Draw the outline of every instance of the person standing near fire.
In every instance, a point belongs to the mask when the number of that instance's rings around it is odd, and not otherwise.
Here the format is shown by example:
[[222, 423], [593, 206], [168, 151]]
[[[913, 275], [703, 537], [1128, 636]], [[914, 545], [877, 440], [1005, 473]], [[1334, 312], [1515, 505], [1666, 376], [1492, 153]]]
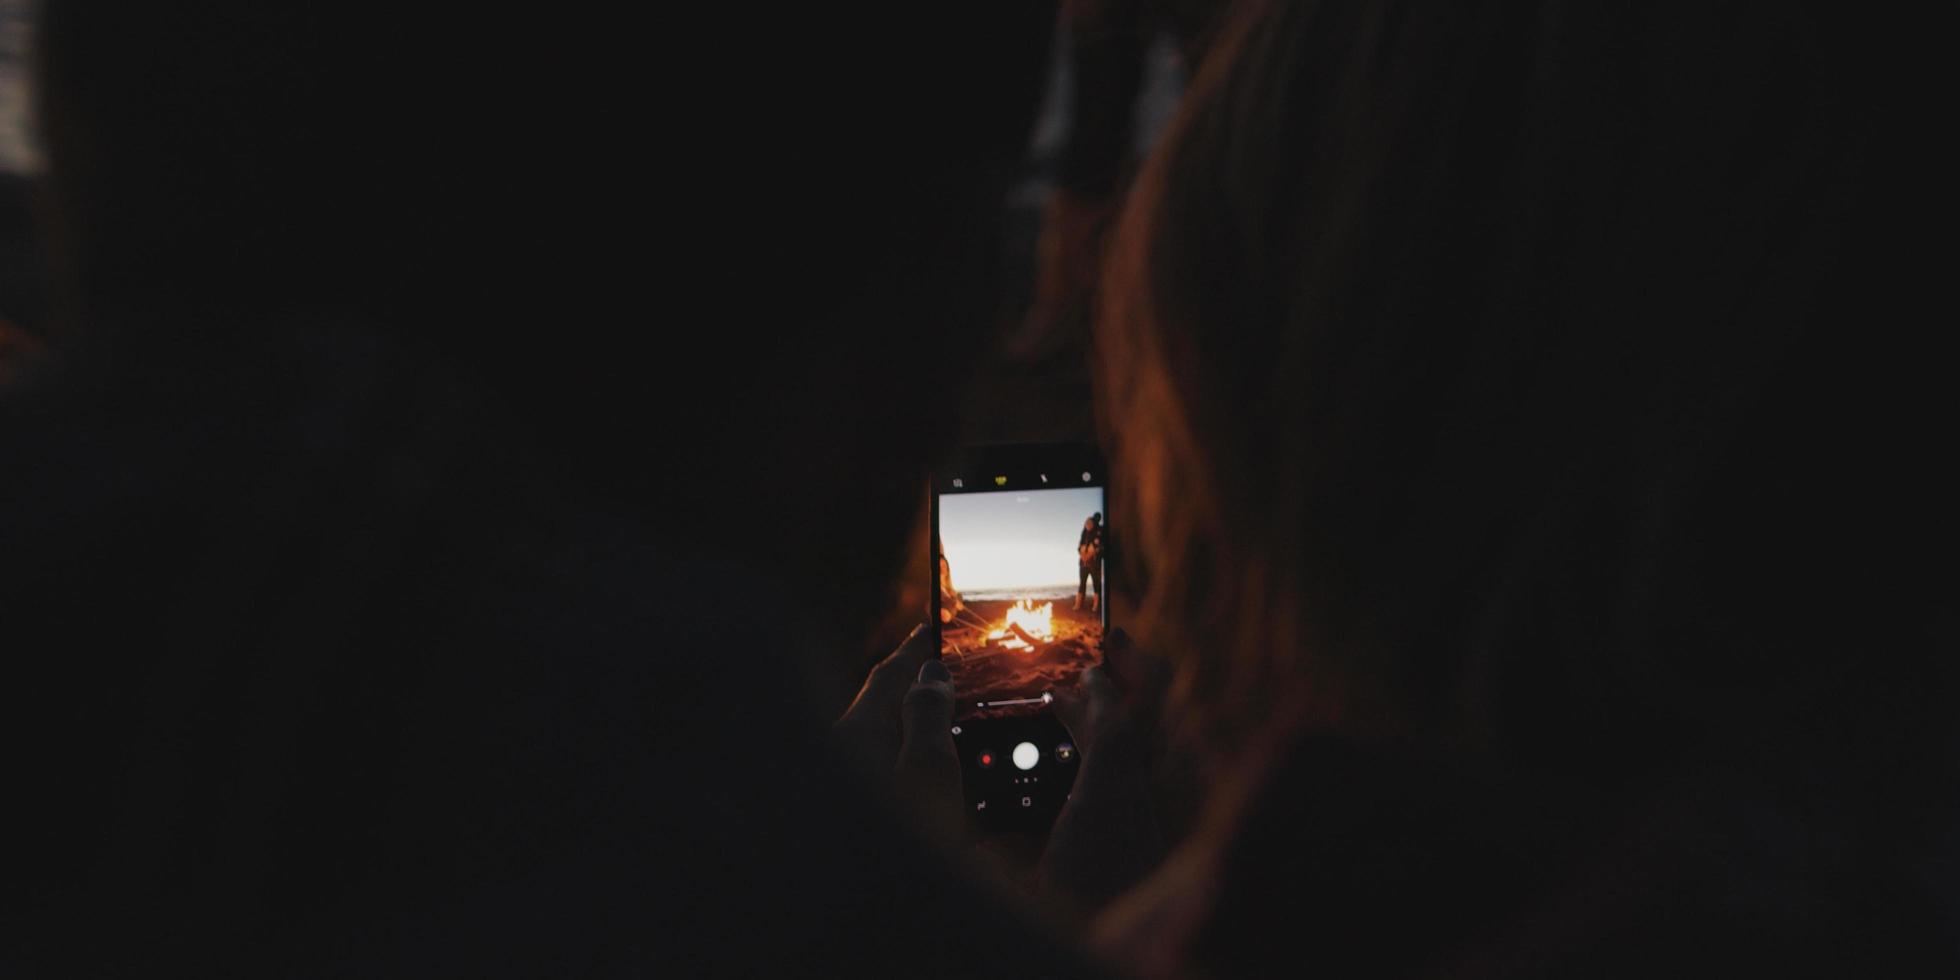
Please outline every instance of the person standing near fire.
[[1086, 520], [1078, 542], [1079, 567], [1078, 590], [1074, 606], [1076, 610], [1082, 609], [1085, 590], [1088, 590], [1089, 607], [1091, 611], [1099, 611], [1100, 597], [1104, 590], [1102, 580], [1102, 556], [1104, 544], [1104, 535], [1101, 512], [1096, 512]]

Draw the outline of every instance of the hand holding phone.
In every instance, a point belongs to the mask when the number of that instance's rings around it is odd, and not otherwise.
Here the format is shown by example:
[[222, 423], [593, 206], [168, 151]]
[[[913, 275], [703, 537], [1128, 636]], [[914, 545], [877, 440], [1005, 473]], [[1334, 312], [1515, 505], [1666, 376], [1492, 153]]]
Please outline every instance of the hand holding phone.
[[950, 675], [932, 654], [933, 632], [922, 624], [891, 654], [873, 668], [849, 707], [832, 727], [830, 739], [833, 753], [845, 764], [879, 780], [890, 773], [895, 794], [937, 830], [951, 835], [959, 825], [962, 798], [958, 763], [950, 729], [955, 696]]

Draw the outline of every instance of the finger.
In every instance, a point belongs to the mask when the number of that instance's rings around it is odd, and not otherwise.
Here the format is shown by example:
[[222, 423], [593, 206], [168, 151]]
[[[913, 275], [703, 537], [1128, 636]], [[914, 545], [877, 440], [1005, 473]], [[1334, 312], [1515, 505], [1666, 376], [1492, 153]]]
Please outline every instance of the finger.
[[933, 658], [933, 632], [924, 624], [917, 625], [896, 650], [874, 667], [868, 680], [868, 686], [875, 686], [880, 697], [895, 705], [903, 698], [924, 663]]
[[932, 632], [923, 624], [917, 625], [900, 646], [872, 669], [857, 696], [845, 713], [845, 717], [894, 718], [899, 705], [923, 662], [929, 659], [932, 652]]
[[1119, 691], [1107, 670], [1100, 666], [1084, 670], [1075, 689], [1052, 692], [1051, 707], [1067, 729], [1085, 759], [1094, 754], [1097, 746], [1108, 741], [1114, 731], [1116, 738], [1127, 734], [1126, 711]]

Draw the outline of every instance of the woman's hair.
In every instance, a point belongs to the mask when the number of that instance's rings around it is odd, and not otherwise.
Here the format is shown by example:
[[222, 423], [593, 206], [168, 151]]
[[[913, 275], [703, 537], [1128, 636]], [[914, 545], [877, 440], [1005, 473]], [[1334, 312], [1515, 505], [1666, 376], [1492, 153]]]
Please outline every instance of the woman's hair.
[[1215, 745], [1241, 744], [1261, 726], [1334, 726], [1522, 764], [1607, 763], [1827, 715], [1863, 721], [1908, 702], [1919, 671], [1890, 642], [1925, 644], [1932, 619], [1928, 590], [1892, 564], [1932, 510], [1911, 447], [1931, 398], [1904, 378], [1925, 361], [1907, 339], [1919, 283], [1905, 222], [1936, 218], [1888, 206], [1932, 185], [1908, 148], [1916, 89], [1886, 63], [1915, 64], [1855, 17], [1771, 4], [1599, 11], [1563, 4], [1284, 2], [1241, 3], [1132, 191], [1112, 241], [1097, 317], [1100, 406], [1148, 634], [1179, 662], [1178, 702]]

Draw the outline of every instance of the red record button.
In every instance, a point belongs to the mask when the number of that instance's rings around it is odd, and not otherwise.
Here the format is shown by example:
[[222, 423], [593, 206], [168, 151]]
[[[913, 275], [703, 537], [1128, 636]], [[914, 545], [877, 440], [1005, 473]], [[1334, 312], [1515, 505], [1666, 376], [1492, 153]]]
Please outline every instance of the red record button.
[[989, 751], [984, 751], [979, 754], [977, 761], [979, 765], [982, 769], [988, 769], [992, 768], [995, 762], [995, 756]]

